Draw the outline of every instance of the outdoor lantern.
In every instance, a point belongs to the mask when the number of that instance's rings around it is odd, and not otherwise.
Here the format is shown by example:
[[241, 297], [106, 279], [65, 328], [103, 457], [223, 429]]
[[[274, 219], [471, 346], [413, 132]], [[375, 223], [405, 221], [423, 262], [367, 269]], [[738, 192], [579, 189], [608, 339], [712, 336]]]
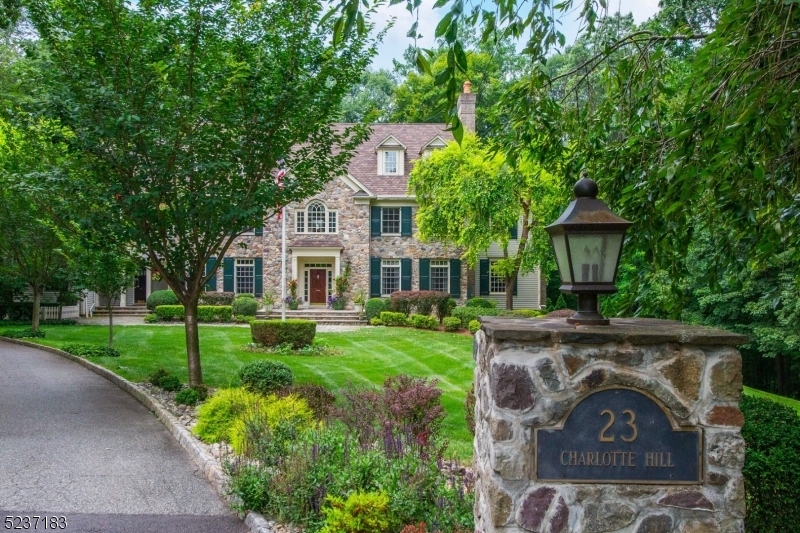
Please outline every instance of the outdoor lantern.
[[578, 295], [578, 311], [566, 321], [571, 324], [594, 325], [609, 325], [609, 320], [600, 315], [598, 295], [618, 292], [615, 283], [625, 233], [631, 223], [613, 213], [602, 200], [597, 199], [598, 188], [596, 183], [584, 175], [574, 187], [575, 198], [560, 217], [545, 229], [549, 233], [562, 282], [561, 291]]

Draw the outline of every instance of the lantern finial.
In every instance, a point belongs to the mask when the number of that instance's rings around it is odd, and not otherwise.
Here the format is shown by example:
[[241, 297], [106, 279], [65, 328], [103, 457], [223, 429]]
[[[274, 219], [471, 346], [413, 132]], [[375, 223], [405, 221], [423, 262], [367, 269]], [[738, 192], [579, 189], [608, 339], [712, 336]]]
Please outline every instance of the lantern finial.
[[598, 193], [598, 187], [595, 181], [587, 177], [585, 173], [583, 176], [575, 185], [573, 189], [576, 198], [596, 198]]

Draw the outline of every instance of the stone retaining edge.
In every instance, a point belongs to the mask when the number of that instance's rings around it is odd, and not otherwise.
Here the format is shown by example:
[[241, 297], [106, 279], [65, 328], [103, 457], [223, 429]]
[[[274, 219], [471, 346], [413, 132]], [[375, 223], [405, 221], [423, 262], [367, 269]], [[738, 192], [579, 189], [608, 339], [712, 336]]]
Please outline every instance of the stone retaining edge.
[[[64, 357], [81, 365], [113, 383], [133, 397], [152, 412], [162, 423], [188, 454], [220, 497], [227, 502], [231, 504], [231, 497], [225, 490], [228, 478], [211, 455], [201, 448], [187, 429], [153, 397], [138, 389], [128, 380], [101, 366], [95, 364], [85, 359], [56, 348], [31, 342], [0, 336], [2, 341], [38, 349]], [[258, 513], [249, 511], [244, 521], [253, 533], [274, 533], [266, 519]]]

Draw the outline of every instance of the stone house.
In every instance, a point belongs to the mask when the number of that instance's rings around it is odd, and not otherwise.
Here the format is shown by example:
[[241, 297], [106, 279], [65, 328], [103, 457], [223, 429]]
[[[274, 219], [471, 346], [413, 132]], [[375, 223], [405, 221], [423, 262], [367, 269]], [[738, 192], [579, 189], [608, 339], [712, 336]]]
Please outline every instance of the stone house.
[[[418, 207], [414, 197], [408, 193], [408, 177], [415, 161], [454, 140], [444, 124], [425, 123], [373, 124], [371, 137], [363, 143], [350, 163], [347, 174], [328, 183], [322, 192], [301, 202], [287, 206], [287, 280], [296, 279], [303, 306], [324, 306], [334, 290], [334, 280], [350, 264], [350, 294], [346, 295], [350, 309], [355, 292], [363, 290], [368, 297], [385, 297], [398, 290], [434, 290], [448, 292], [461, 303], [475, 295], [496, 300], [499, 307], [505, 307], [505, 282], [490, 271], [491, 262], [502, 257], [502, 249], [493, 244], [473, 271], [461, 260], [462, 250], [436, 242], [424, 243], [417, 238], [415, 215]], [[263, 226], [244, 233], [229, 248], [215, 279], [208, 284], [207, 290], [254, 294], [258, 298], [271, 291], [279, 300], [281, 279], [281, 223], [274, 217]], [[543, 308], [546, 300], [539, 269], [519, 278], [514, 300], [515, 308]], [[165, 282], [153, 280], [148, 269], [141, 272], [135, 285], [122, 295], [121, 306], [140, 306], [152, 291], [167, 288]], [[468, 81], [458, 103], [460, 117], [466, 128], [475, 130], [475, 94], [470, 92]], [[517, 228], [511, 228], [510, 252], [515, 252]]]
[[[354, 293], [362, 289], [368, 297], [385, 297], [398, 290], [432, 290], [449, 292], [453, 298], [463, 303], [467, 298], [479, 295], [497, 300], [500, 307], [505, 306], [505, 282], [490, 271], [491, 262], [502, 257], [502, 250], [494, 244], [480, 261], [476, 272], [468, 270], [466, 262], [461, 260], [462, 250], [438, 242], [424, 243], [417, 238], [415, 215], [418, 207], [414, 197], [408, 193], [408, 176], [416, 160], [454, 140], [444, 124], [422, 123], [373, 124], [371, 136], [363, 143], [350, 163], [347, 174], [328, 183], [323, 191], [301, 202], [287, 206], [287, 280], [296, 279], [303, 306], [324, 306], [334, 290], [334, 279], [350, 264], [350, 292], [347, 296], [351, 308]], [[281, 223], [273, 217], [262, 227], [243, 234], [230, 247], [216, 278], [209, 285], [208, 290], [254, 293], [257, 297], [272, 290], [279, 299], [281, 279]], [[519, 278], [514, 307], [539, 309], [544, 306], [544, 285], [538, 270]], [[470, 93], [468, 82], [459, 100], [459, 115], [466, 128], [475, 129], [475, 94]], [[513, 228], [510, 251], [515, 252], [517, 228]]]

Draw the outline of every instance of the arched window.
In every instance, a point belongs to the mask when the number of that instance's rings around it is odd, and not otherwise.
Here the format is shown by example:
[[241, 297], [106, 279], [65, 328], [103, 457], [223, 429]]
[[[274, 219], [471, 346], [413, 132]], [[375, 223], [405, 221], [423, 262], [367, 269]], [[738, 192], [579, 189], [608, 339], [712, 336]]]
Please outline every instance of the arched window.
[[315, 201], [309, 204], [305, 210], [298, 210], [296, 214], [296, 233], [337, 233], [337, 211], [327, 210], [321, 202]]

